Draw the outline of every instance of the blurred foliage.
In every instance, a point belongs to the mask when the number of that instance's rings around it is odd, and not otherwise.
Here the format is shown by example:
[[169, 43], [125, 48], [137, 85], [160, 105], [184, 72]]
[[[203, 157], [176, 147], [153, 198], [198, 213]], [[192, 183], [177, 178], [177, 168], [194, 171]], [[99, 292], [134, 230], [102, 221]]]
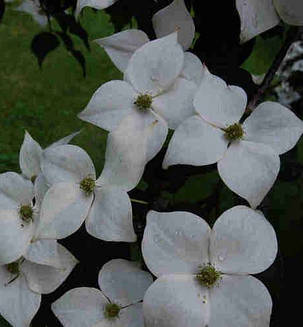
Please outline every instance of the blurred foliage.
[[[104, 131], [90, 124], [85, 124], [75, 116], [84, 108], [93, 93], [100, 85], [109, 80], [122, 77], [112, 64], [110, 60], [102, 49], [92, 42], [90, 53], [76, 35], [72, 37], [74, 43], [85, 53], [88, 75], [85, 79], [81, 76], [81, 70], [72, 56], [67, 56], [62, 44], [46, 58], [42, 69], [40, 70], [29, 49], [33, 35], [41, 30], [28, 14], [18, 12], [8, 9], [0, 26], [1, 51], [0, 56], [0, 95], [0, 120], [1, 124], [0, 137], [0, 172], [11, 170], [19, 171], [18, 162], [18, 154], [26, 130], [44, 147], [64, 136], [81, 129], [81, 133], [75, 139], [75, 143], [83, 147], [92, 157], [99, 172], [103, 165], [106, 136]], [[113, 27], [109, 22], [109, 17], [103, 12], [95, 12], [90, 9], [81, 21], [90, 35], [90, 40], [99, 37], [103, 37], [113, 33]], [[95, 19], [99, 24], [91, 24]]]
[[283, 39], [282, 35], [275, 35], [271, 37], [265, 38], [261, 35], [256, 37], [256, 42], [252, 52], [248, 59], [243, 63], [242, 67], [248, 71], [252, 74], [257, 75], [261, 75], [266, 73], [271, 65], [275, 57], [279, 51], [283, 43]]

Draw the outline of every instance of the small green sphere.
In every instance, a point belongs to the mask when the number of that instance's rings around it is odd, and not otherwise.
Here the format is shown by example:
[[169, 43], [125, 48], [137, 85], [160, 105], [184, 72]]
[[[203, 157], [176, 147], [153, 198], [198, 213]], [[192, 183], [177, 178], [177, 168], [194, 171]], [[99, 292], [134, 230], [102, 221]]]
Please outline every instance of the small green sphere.
[[14, 275], [18, 275], [20, 272], [20, 260], [18, 260], [16, 261], [6, 265], [6, 267], [7, 271]]
[[117, 304], [113, 303], [108, 303], [105, 307], [105, 311], [104, 313], [106, 318], [109, 319], [113, 319], [118, 317], [121, 309]]
[[24, 222], [28, 223], [33, 220], [33, 208], [29, 205], [22, 205], [19, 212], [21, 218]]
[[229, 126], [225, 129], [224, 130], [226, 139], [230, 141], [233, 141], [241, 139], [243, 137], [244, 133], [243, 129], [240, 123], [236, 123], [234, 124]]
[[150, 108], [151, 108], [152, 102], [152, 96], [148, 94], [140, 94], [137, 98], [135, 102], [134, 103], [137, 107], [139, 110], [143, 110], [144, 111]]
[[196, 277], [200, 284], [206, 287], [210, 288], [214, 286], [221, 278], [221, 273], [214, 268], [211, 264], [206, 264], [208, 265], [203, 266], [199, 272], [196, 276]]
[[90, 177], [87, 177], [83, 179], [80, 184], [80, 189], [84, 191], [86, 195], [90, 195], [93, 191], [95, 187], [95, 180]]

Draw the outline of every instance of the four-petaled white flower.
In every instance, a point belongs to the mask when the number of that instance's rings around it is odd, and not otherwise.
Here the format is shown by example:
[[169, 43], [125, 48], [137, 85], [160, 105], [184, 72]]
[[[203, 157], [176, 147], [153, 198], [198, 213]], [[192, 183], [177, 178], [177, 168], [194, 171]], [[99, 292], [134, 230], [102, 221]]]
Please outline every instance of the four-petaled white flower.
[[147, 272], [140, 270], [135, 263], [122, 259], [114, 259], [104, 265], [99, 274], [98, 283], [101, 290], [83, 287], [70, 290], [54, 303], [52, 305], [52, 309], [64, 327], [103, 327], [107, 326], [116, 327], [144, 327], [142, 308], [142, 299], [148, 287], [152, 284], [153, 280], [152, 276]]
[[0, 313], [13, 327], [29, 327], [31, 321], [39, 308], [41, 300], [41, 294], [47, 294], [52, 292], [60, 286], [64, 282], [78, 262], [76, 258], [65, 248], [54, 240], [39, 240], [33, 242], [28, 249], [24, 256], [15, 261], [5, 265], [0, 265]]
[[150, 271], [159, 278], [153, 283], [147, 291], [144, 298], [143, 309], [145, 321], [145, 327], [223, 327], [228, 326], [245, 327], [249, 326], [262, 327], [269, 326], [272, 304], [271, 297], [265, 286], [258, 280], [248, 274], [254, 274], [262, 272], [272, 264], [277, 254], [277, 239], [273, 228], [260, 212], [244, 206], [236, 206], [224, 212], [217, 220], [212, 229], [201, 217], [185, 212], [179, 212], [161, 213], [152, 211], [147, 214], [147, 225], [143, 236], [142, 249], [145, 262]]
[[44, 191], [39, 188], [35, 189], [32, 182], [13, 172], [8, 172], [0, 175], [0, 314], [15, 327], [29, 327], [32, 319], [40, 306], [41, 294], [46, 294], [52, 292], [63, 283], [77, 263], [77, 261], [70, 252], [54, 240], [46, 240], [39, 234], [40, 226], [43, 223], [39, 214], [40, 200], [43, 196]]
[[[168, 127], [175, 128], [185, 119], [193, 114], [193, 97], [196, 90], [196, 84], [179, 76], [183, 68], [184, 62], [184, 53], [177, 41], [177, 32], [150, 42], [137, 49], [129, 61], [125, 74], [125, 81], [112, 81], [104, 84], [96, 91], [86, 108], [79, 116], [82, 119], [110, 131], [118, 129], [122, 139], [116, 142], [124, 142], [125, 146], [120, 148], [120, 154], [124, 156], [130, 147], [134, 147], [145, 156], [146, 162], [153, 158], [160, 150], [166, 138], [168, 131]], [[131, 160], [128, 165], [133, 165]], [[131, 138], [132, 134], [137, 136]]]
[[[42, 149], [38, 142], [33, 139], [30, 134], [26, 130], [24, 140], [20, 149], [19, 156], [19, 165], [23, 176], [30, 180], [34, 183], [36, 205], [39, 205], [42, 201], [45, 194], [48, 188], [47, 182], [41, 171], [41, 159], [44, 149]], [[57, 146], [69, 143], [72, 139], [81, 132], [75, 132], [53, 143], [44, 150]]]
[[34, 191], [33, 184], [18, 174], [13, 172], [7, 172], [0, 175], [0, 265], [6, 264], [14, 261], [23, 256], [29, 246], [32, 239], [35, 233], [37, 217], [38, 216], [33, 205]]
[[231, 190], [247, 200], [253, 209], [259, 205], [274, 183], [278, 174], [280, 166], [279, 154], [283, 154], [294, 146], [302, 134], [303, 130], [303, 122], [293, 114], [290, 110], [275, 102], [265, 102], [260, 104], [242, 124], [240, 120], [245, 111], [247, 100], [246, 93], [238, 86], [229, 86], [220, 78], [211, 74], [206, 68], [199, 88], [194, 99], [194, 104], [197, 115], [193, 116], [188, 119], [177, 128], [170, 142], [163, 164], [164, 168], [177, 164], [188, 164], [196, 166], [213, 164], [217, 162], [218, 171], [222, 179]]
[[86, 152], [78, 146], [70, 145], [62, 145], [50, 148], [44, 151], [41, 165], [42, 171], [46, 179], [51, 186], [45, 195], [41, 207], [41, 223], [39, 227], [39, 233], [43, 238], [60, 239], [68, 236], [77, 231], [86, 218], [86, 229], [91, 235], [103, 240], [114, 241], [135, 242], [136, 238], [132, 222], [132, 210], [130, 201], [127, 191], [135, 187], [138, 180], [131, 180], [131, 168], [123, 167], [123, 159], [120, 154], [115, 152], [115, 146], [111, 146], [115, 141], [113, 135], [109, 135], [109, 140], [106, 153], [105, 166], [100, 177], [96, 180], [96, 172], [92, 161]]
[[279, 24], [280, 18], [286, 23], [290, 25], [303, 26], [303, 2], [300, 0], [236, 0], [236, 4], [241, 20], [241, 33], [240, 37], [242, 42], [245, 42], [273, 27]]

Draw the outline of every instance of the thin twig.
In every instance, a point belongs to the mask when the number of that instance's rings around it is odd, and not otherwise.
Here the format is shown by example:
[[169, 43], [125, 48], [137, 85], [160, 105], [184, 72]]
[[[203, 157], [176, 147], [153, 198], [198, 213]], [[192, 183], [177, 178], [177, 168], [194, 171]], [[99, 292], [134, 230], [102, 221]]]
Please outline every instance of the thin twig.
[[131, 198], [131, 200], [130, 198], [131, 202], [142, 204], [146, 205], [150, 204], [148, 202], [141, 200]]
[[300, 28], [295, 27], [291, 27], [288, 32], [284, 43], [280, 50], [276, 56], [271, 66], [266, 74], [262, 83], [259, 87], [252, 99], [247, 107], [248, 111], [253, 111], [258, 103], [258, 102], [264, 94], [271, 84], [274, 78], [276, 73], [280, 66], [287, 53], [290, 46], [297, 40], [298, 40], [300, 33], [302, 32]]

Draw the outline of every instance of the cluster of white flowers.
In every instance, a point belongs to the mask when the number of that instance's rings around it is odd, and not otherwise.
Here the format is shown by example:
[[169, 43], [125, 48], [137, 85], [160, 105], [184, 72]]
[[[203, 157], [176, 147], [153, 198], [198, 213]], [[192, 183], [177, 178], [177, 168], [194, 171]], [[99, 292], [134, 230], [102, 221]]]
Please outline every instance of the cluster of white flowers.
[[[128, 327], [225, 327], [269, 326], [272, 304], [270, 294], [262, 283], [250, 275], [264, 271], [274, 262], [277, 252], [277, 242], [275, 231], [257, 207], [274, 184], [280, 169], [279, 156], [292, 148], [303, 133], [303, 122], [284, 106], [274, 102], [261, 103], [250, 115], [245, 113], [247, 97], [242, 88], [228, 85], [220, 78], [211, 74], [196, 56], [187, 51], [193, 40], [195, 31], [193, 21], [182, 0], [176, 0], [153, 17], [153, 23], [158, 39], [150, 41], [143, 31], [129, 30], [96, 41], [103, 47], [114, 63], [124, 74], [124, 80], [114, 80], [102, 85], [94, 94], [79, 118], [109, 131], [103, 171], [98, 178], [92, 161], [86, 152], [78, 146], [68, 144], [76, 133], [53, 144], [44, 150], [26, 133], [20, 152], [21, 175], [9, 172], [0, 175], [0, 312], [14, 327], [28, 327], [40, 304], [41, 294], [52, 293], [67, 277], [78, 261], [56, 241], [71, 235], [85, 222], [87, 232], [98, 239], [109, 241], [136, 242], [136, 236], [132, 222], [132, 206], [127, 192], [137, 186], [148, 162], [161, 150], [170, 129], [175, 130], [164, 158], [163, 168], [178, 164], [202, 166], [217, 163], [219, 174], [226, 185], [234, 192], [248, 201], [249, 206], [236, 206], [223, 213], [211, 228], [202, 218], [187, 212], [149, 212], [142, 242], [142, 252], [146, 265], [157, 279], [140, 269], [135, 263], [120, 259], [109, 261], [101, 270], [99, 276], [100, 290], [83, 287], [69, 291], [52, 305], [53, 311], [65, 327], [99, 327], [103, 326]], [[86, 5], [101, 9], [116, 1], [78, 1], [78, 12]]]

